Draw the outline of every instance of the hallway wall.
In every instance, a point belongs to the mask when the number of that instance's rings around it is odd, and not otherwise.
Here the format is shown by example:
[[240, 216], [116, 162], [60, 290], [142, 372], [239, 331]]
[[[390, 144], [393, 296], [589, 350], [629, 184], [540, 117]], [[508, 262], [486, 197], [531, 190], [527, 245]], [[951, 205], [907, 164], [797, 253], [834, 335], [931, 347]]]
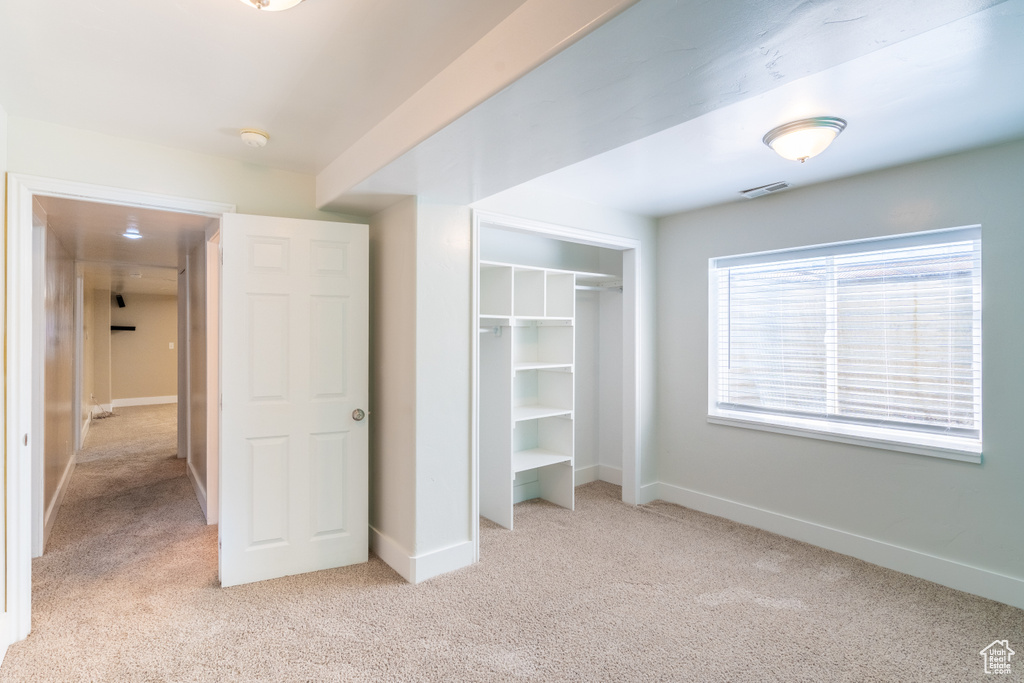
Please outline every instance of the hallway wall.
[[207, 464], [207, 445], [206, 320], [206, 244], [202, 243], [193, 247], [188, 256], [188, 318], [187, 322], [189, 367], [189, 428], [188, 473], [197, 489], [201, 489], [200, 502], [206, 512]]
[[96, 343], [95, 300], [93, 284], [89, 276], [83, 276], [82, 283], [82, 301], [81, 322], [82, 326], [81, 369], [82, 382], [80, 388], [80, 395], [79, 428], [83, 435], [82, 444], [89, 424], [92, 410], [95, 381], [95, 347]]
[[44, 435], [43, 491], [44, 529], [50, 528], [69, 476], [74, 466], [74, 429], [77, 422], [74, 413], [74, 381], [73, 366], [75, 334], [74, 330], [75, 268], [73, 259], [53, 230], [47, 227], [42, 235], [45, 241], [45, 288]]
[[109, 411], [112, 400], [111, 381], [111, 335], [110, 331], [111, 319], [111, 293], [108, 287], [99, 287], [91, 290], [92, 308], [92, 327], [93, 331], [91, 363], [92, 377], [89, 406], [95, 412]]
[[126, 306], [122, 309], [111, 299], [110, 306], [111, 325], [135, 326], [135, 331], [112, 331], [110, 335], [111, 375], [111, 389], [114, 400], [177, 396], [177, 352], [169, 346], [177, 339], [177, 299], [176, 295], [136, 294], [122, 294]]

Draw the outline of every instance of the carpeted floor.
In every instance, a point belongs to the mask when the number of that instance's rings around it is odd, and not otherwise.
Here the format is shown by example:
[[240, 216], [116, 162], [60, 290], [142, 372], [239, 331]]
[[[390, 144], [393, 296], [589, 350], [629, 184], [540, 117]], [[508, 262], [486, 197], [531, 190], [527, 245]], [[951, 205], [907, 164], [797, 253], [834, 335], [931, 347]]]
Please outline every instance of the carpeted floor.
[[[181, 460], [175, 458], [174, 406], [121, 409], [116, 417], [95, 422], [44, 556], [34, 561], [33, 632], [27, 640], [12, 646], [0, 670], [1, 681], [947, 681], [986, 680], [979, 651], [998, 637], [1024, 654], [1024, 612], [761, 531], [661, 502], [633, 509], [619, 502], [619, 488], [601, 482], [579, 487], [575, 513], [538, 501], [517, 505], [515, 533], [482, 522], [481, 563], [412, 587], [375, 557], [363, 565], [227, 589], [217, 585], [216, 528], [205, 526]], [[1024, 680], [1024, 656], [1011, 675], [1000, 680]]]

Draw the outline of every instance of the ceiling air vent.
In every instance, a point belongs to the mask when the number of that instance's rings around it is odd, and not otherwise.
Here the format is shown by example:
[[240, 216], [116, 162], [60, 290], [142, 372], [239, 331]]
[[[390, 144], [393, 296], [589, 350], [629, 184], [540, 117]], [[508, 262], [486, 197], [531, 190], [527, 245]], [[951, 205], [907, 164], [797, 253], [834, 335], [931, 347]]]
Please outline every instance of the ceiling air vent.
[[746, 198], [751, 199], [783, 190], [791, 186], [785, 181], [781, 181], [770, 184], [741, 191], [740, 194]]

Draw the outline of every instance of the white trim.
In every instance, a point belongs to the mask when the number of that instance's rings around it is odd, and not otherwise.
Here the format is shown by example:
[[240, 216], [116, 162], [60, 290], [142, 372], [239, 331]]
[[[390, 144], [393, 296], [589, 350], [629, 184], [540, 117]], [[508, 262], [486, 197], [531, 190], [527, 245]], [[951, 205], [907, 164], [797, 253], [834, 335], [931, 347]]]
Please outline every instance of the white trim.
[[713, 268], [723, 268], [807, 259], [838, 255], [878, 252], [892, 249], [934, 245], [957, 241], [968, 241], [981, 239], [981, 224], [948, 228], [827, 243], [711, 258], [709, 260]]
[[10, 640], [17, 641], [27, 637], [31, 627], [31, 547], [33, 523], [32, 490], [32, 453], [37, 435], [32, 419], [36, 395], [32, 380], [32, 364], [36, 354], [32, 345], [33, 299], [32, 203], [35, 196], [49, 196], [218, 217], [236, 210], [229, 204], [187, 199], [68, 181], [7, 173], [7, 253], [6, 262], [7, 382], [5, 401], [7, 432], [6, 453], [7, 549], [7, 632]]
[[108, 412], [112, 412], [114, 407], [112, 403], [108, 404], [95, 404], [90, 414], [90, 420], [96, 415], [101, 413]]
[[445, 548], [415, 556], [410, 555], [404, 548], [393, 539], [370, 525], [370, 546], [372, 551], [409, 583], [420, 583], [433, 577], [471, 565], [476, 561], [474, 543], [468, 540]]
[[1024, 608], [1024, 580], [1004, 575], [855, 534], [658, 481], [649, 486], [659, 499], [702, 512], [718, 516], [863, 560], [887, 568], [1019, 608]]
[[37, 556], [42, 556], [58, 512], [62, 504], [69, 487], [70, 481], [77, 464], [77, 458], [73, 453], [60, 479], [53, 499], [45, 512], [41, 542]]
[[414, 570], [411, 555], [391, 537], [381, 532], [371, 524], [369, 528], [370, 536], [370, 550], [408, 582], [413, 583]]
[[638, 248], [640, 244], [640, 239], [568, 227], [539, 221], [479, 210], [474, 210], [474, 223], [478, 226], [482, 223], [488, 223], [497, 228], [528, 233], [541, 234], [566, 241], [593, 246], [623, 250]]
[[574, 485], [576, 487], [596, 481], [600, 479], [598, 472], [600, 466], [595, 464], [588, 466], [575, 468], [574, 477]]
[[220, 462], [220, 428], [221, 406], [220, 367], [221, 354], [220, 345], [220, 296], [221, 286], [220, 271], [221, 265], [220, 224], [219, 220], [213, 235], [207, 234], [206, 253], [207, 276], [205, 280], [206, 317], [206, 364], [207, 374], [206, 391], [207, 395], [206, 446], [206, 495], [208, 503], [204, 510], [208, 524], [219, 524]]
[[661, 482], [655, 482], [641, 486], [639, 495], [638, 504], [646, 504], [656, 500], [663, 499], [661, 492]]
[[598, 464], [577, 468], [575, 471], [575, 486], [578, 487], [581, 485], [595, 481], [601, 481], [620, 486], [622, 485], [622, 469], [611, 466]]
[[121, 407], [142, 406], [178, 403], [178, 395], [167, 395], [165, 396], [137, 397], [129, 398], [115, 398], [112, 402], [113, 407]]
[[[895, 430], [886, 430], [867, 426], [851, 425], [821, 421], [802, 420], [775, 415], [761, 419], [758, 414], [744, 414], [740, 417], [721, 412], [707, 415], [707, 423], [772, 432], [794, 436], [824, 440], [874, 448], [942, 458], [978, 464], [982, 461], [981, 444], [969, 440], [912, 432], [899, 432], [898, 436], [908, 441], [897, 441], [894, 437]], [[953, 443], [964, 443], [963, 447], [952, 446]], [[792, 424], [782, 424], [783, 420]]]
[[80, 443], [83, 447], [88, 434], [90, 430], [93, 417], [92, 411], [90, 411], [80, 431]]
[[[39, 388], [42, 397], [37, 404], [31, 406], [32, 413], [31, 426], [27, 431], [31, 434], [30, 443], [32, 454], [31, 474], [32, 494], [32, 557], [39, 557], [43, 554], [46, 512], [45, 489], [45, 446], [46, 424], [45, 414], [46, 360], [46, 316], [45, 301], [46, 279], [46, 253], [49, 237], [46, 225], [46, 214], [41, 204], [33, 198], [29, 202], [31, 209], [32, 226], [31, 230], [32, 268], [30, 276], [32, 284], [32, 311], [31, 315], [32, 339], [32, 348], [40, 349], [41, 353], [34, 354], [30, 361], [33, 375], [33, 386]], [[41, 217], [41, 225], [36, 224], [37, 215]]]
[[599, 468], [598, 480], [621, 486], [622, 484], [622, 469], [601, 464]]
[[477, 331], [479, 319], [479, 265], [480, 261], [479, 224], [474, 213], [471, 222], [471, 319], [470, 340], [471, 362], [470, 366], [471, 402], [470, 442], [471, 446], [470, 472], [471, 486], [471, 511], [470, 540], [473, 545], [473, 562], [480, 562], [480, 482], [479, 459], [479, 402], [480, 398], [479, 381], [477, 369], [479, 361], [479, 335]]
[[195, 491], [196, 496], [205, 518], [209, 525], [208, 500], [206, 490], [202, 485], [199, 476], [195, 471], [192, 461], [186, 462], [186, 469], [187, 477], [191, 482]]
[[444, 548], [419, 555], [412, 558], [414, 577], [412, 583], [420, 583], [434, 577], [472, 565], [475, 561], [474, 543], [467, 540]]

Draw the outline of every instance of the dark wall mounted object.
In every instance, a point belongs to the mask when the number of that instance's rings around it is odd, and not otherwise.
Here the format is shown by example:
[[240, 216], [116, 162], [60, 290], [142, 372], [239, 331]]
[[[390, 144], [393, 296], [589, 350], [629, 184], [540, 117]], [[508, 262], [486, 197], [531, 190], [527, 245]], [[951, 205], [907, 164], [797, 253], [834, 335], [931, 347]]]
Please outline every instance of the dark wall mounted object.
[[126, 307], [123, 297], [120, 293], [116, 295], [116, 300], [119, 308], [123, 308]]
[[136, 331], [136, 326], [111, 325], [111, 331]]

